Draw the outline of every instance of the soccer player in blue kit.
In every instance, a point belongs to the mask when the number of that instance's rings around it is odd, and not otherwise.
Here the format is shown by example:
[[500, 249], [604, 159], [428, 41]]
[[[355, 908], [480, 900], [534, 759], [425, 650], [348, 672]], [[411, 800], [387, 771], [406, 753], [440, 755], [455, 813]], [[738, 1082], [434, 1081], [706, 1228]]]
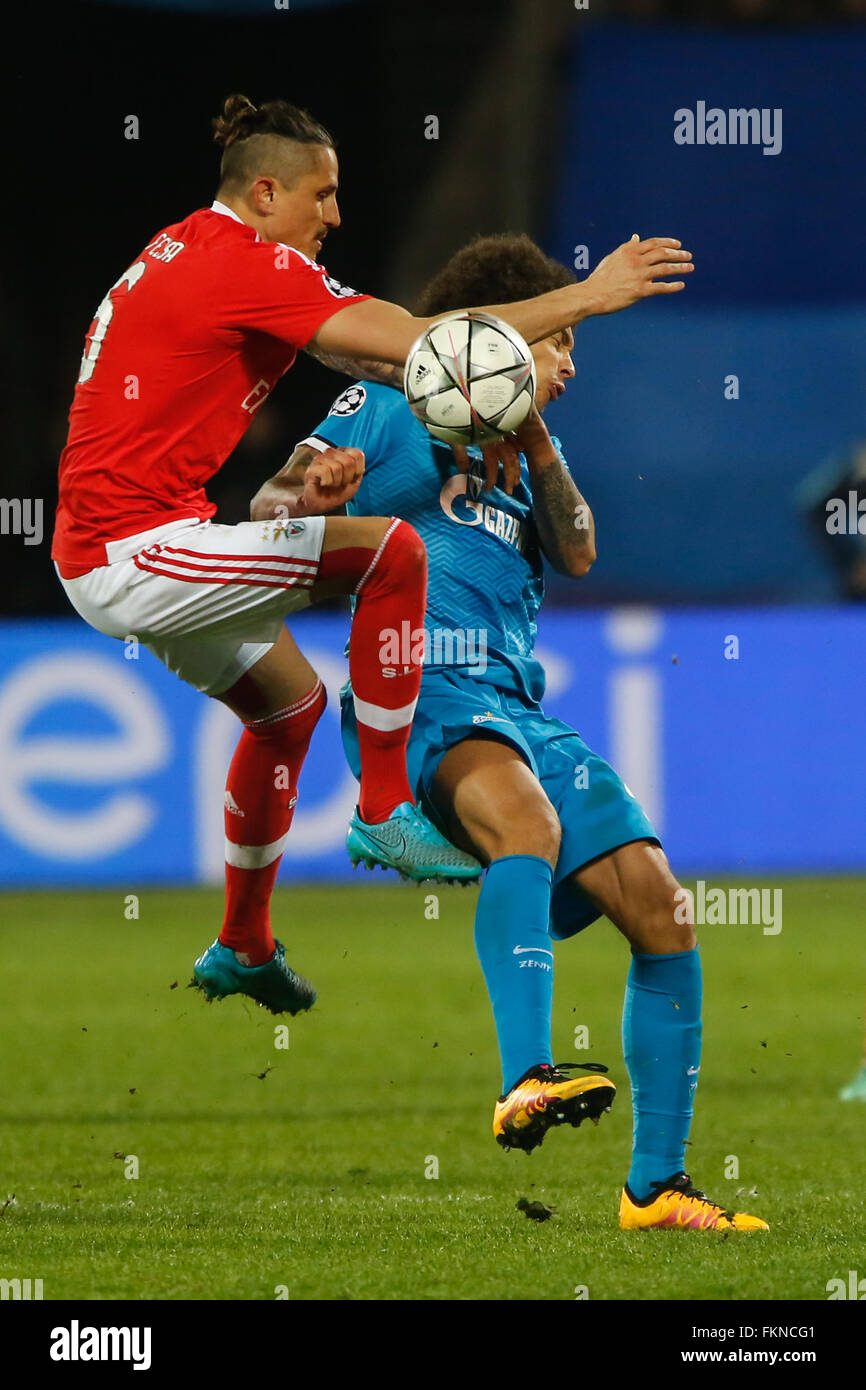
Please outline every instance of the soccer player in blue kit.
[[[412, 413], [401, 390], [401, 371], [382, 364], [372, 379], [348, 387], [278, 475], [263, 486], [252, 505], [253, 520], [274, 515], [287, 488], [300, 485], [312, 459], [347, 461], [346, 449], [363, 451], [364, 481], [346, 509], [352, 515], [395, 515], [412, 524], [426, 544], [429, 568], [425, 669], [407, 755], [411, 785], [444, 834], [487, 866], [475, 918], [475, 942], [493, 1007], [503, 1071], [502, 1094], [495, 1107], [493, 1133], [503, 1148], [535, 1149], [552, 1125], [595, 1119], [610, 1107], [616, 1090], [601, 1066], [552, 1065], [553, 942], [573, 936], [604, 913], [628, 940], [632, 953], [623, 1012], [623, 1048], [632, 1088], [634, 1127], [632, 1163], [622, 1194], [619, 1221], [624, 1229], [671, 1227], [746, 1231], [768, 1228], [760, 1218], [727, 1211], [695, 1188], [683, 1168], [701, 1047], [701, 971], [693, 925], [675, 920], [676, 881], [648, 816], [611, 767], [566, 724], [543, 713], [544, 671], [533, 655], [537, 614], [544, 594], [543, 554], [557, 572], [579, 578], [595, 560], [593, 518], [541, 416], [574, 376], [571, 328], [533, 344], [537, 381], [535, 409], [501, 455], [506, 471], [491, 489], [481, 454], [457, 461], [450, 447], [433, 439]], [[510, 303], [561, 287], [575, 278], [523, 235], [479, 238], [456, 254], [428, 286], [416, 313], [433, 317], [465, 304]], [[343, 742], [356, 777], [360, 769], [351, 689], [343, 697]], [[382, 659], [405, 661], [398, 647]]]

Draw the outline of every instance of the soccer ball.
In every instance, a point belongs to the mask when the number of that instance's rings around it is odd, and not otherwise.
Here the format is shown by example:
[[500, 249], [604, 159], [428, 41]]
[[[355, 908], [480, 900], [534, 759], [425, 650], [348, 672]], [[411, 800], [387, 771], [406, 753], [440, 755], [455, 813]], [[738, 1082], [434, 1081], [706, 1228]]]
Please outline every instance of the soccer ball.
[[434, 437], [452, 444], [477, 445], [489, 443], [517, 429], [529, 414], [536, 391], [535, 363], [526, 342], [514, 329], [498, 318], [479, 312], [458, 312], [438, 320], [417, 339], [408, 353], [404, 373], [404, 393], [414, 414]]

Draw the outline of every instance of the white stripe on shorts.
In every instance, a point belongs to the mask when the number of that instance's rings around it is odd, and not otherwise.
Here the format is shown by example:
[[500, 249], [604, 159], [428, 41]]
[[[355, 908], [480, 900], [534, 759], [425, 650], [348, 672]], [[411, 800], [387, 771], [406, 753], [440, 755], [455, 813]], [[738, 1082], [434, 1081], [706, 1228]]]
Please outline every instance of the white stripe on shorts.
[[178, 551], [164, 547], [143, 550], [133, 558], [138, 568], [186, 582], [216, 584], [237, 583], [265, 587], [312, 587], [319, 562], [274, 557], [234, 556], [211, 556], [205, 553], [186, 550]]

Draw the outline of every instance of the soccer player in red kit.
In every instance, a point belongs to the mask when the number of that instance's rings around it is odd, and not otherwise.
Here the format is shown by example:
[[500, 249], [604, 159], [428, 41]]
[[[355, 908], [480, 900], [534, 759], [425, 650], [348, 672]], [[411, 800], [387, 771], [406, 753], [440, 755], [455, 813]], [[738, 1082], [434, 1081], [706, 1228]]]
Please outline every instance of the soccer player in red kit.
[[[328, 516], [355, 495], [364, 471], [360, 450], [329, 450], [318, 457], [284, 517], [232, 526], [218, 525], [204, 490], [301, 348], [333, 367], [363, 375], [370, 360], [402, 364], [414, 339], [431, 321], [341, 285], [316, 262], [326, 235], [339, 224], [336, 156], [332, 136], [307, 113], [281, 100], [256, 108], [243, 96], [232, 96], [213, 125], [223, 151], [217, 200], [154, 236], [101, 302], [87, 336], [59, 477], [59, 501], [51, 556], [72, 606], [97, 630], [119, 639], [134, 635], [181, 678], [234, 710], [244, 726], [228, 775], [225, 804], [227, 905], [220, 935], [194, 965], [195, 981], [210, 999], [242, 992], [275, 1012], [306, 1010], [316, 999], [312, 986], [292, 970], [270, 929], [269, 903], [297, 796], [298, 775], [326, 698], [321, 682], [284, 625], [287, 614], [337, 592], [357, 596], [348, 658], [361, 740], [361, 792], [351, 831], [365, 858], [415, 877], [476, 878], [479, 863], [444, 840], [415, 804], [406, 774], [405, 751], [421, 678], [419, 661], [387, 675], [378, 658], [383, 629], [423, 629], [427, 556], [414, 528], [399, 519]], [[691, 270], [690, 255], [669, 238], [621, 245], [583, 282], [520, 304], [488, 306], [532, 341], [591, 314], [611, 312], [649, 294], [680, 289], [684, 282], [660, 283], [657, 278]], [[492, 483], [500, 460], [492, 450], [485, 459]]]

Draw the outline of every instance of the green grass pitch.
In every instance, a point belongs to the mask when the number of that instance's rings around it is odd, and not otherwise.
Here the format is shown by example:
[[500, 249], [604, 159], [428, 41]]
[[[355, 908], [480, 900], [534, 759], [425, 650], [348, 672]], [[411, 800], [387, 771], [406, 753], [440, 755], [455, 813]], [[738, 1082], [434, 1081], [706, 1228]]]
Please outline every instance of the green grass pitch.
[[[424, 915], [429, 891], [382, 883], [354, 888], [280, 888], [273, 917], [291, 962], [316, 982], [320, 1001], [311, 1013], [288, 1021], [288, 1049], [275, 1047], [277, 1019], [238, 998], [211, 1005], [187, 986], [194, 958], [215, 936], [222, 898], [217, 892], [140, 890], [138, 920], [124, 917], [125, 891], [7, 894], [1, 899], [0, 964], [4, 1002], [0, 1027], [0, 1277], [42, 1278], [45, 1299], [274, 1299], [571, 1300], [585, 1287], [591, 1300], [826, 1299], [827, 1280], [865, 1269], [863, 1236], [866, 1105], [836, 1100], [860, 1059], [866, 962], [862, 933], [866, 884], [856, 878], [785, 881], [783, 930], [771, 937], [755, 926], [699, 927], [705, 971], [704, 1059], [688, 1163], [695, 1181], [719, 1200], [765, 1216], [771, 1233], [740, 1238], [675, 1232], [619, 1233], [616, 1222], [619, 1189], [628, 1169], [631, 1117], [619, 1032], [628, 947], [605, 921], [557, 949], [554, 1031], [556, 1060], [605, 1060], [619, 1086], [618, 1102], [597, 1128], [556, 1129], [532, 1156], [500, 1152], [490, 1132], [499, 1079], [492, 1022], [471, 938], [475, 890], [439, 889], [437, 920]], [[542, 1225], [516, 1209], [521, 1196], [558, 1208]], [[589, 1028], [590, 1050], [575, 1050], [575, 1027]]]

